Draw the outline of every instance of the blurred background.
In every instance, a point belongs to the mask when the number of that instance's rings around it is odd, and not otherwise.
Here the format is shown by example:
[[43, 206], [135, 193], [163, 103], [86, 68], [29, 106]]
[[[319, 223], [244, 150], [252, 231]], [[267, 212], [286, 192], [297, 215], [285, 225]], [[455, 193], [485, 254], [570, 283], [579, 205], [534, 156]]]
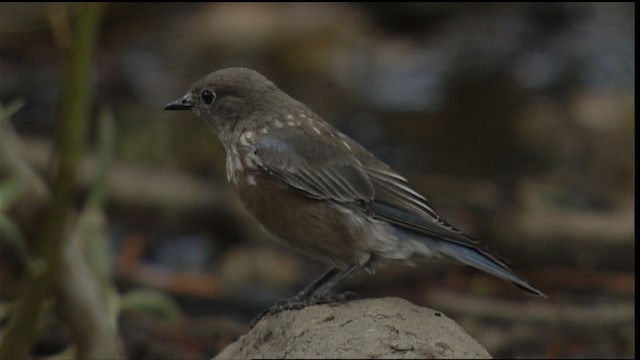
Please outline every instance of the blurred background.
[[[162, 111], [165, 104], [182, 96], [193, 82], [214, 70], [235, 65], [257, 70], [402, 173], [450, 223], [498, 251], [517, 270], [548, 295], [548, 299], [528, 297], [509, 285], [469, 267], [440, 263], [386, 267], [374, 275], [358, 274], [343, 286], [363, 298], [395, 296], [444, 312], [487, 348], [494, 357], [635, 357], [635, 199], [635, 5], [631, 3], [206, 3], [108, 4], [103, 10], [91, 66], [89, 109], [83, 148], [77, 159], [77, 178], [69, 193], [70, 212], [62, 221], [69, 229], [63, 243], [73, 245], [72, 265], [51, 268], [57, 281], [54, 301], [45, 301], [28, 349], [34, 357], [74, 356], [92, 331], [73, 330], [92, 324], [112, 335], [120, 356], [135, 359], [208, 359], [249, 330], [249, 320], [281, 298], [293, 295], [324, 271], [324, 267], [274, 243], [242, 207], [226, 182], [224, 150], [207, 126], [192, 114]], [[60, 3], [1, 3], [0, 8], [0, 99], [1, 107], [0, 202], [0, 332], [8, 334], [11, 320], [31, 288], [30, 275], [39, 272], [37, 252], [46, 232], [52, 177], [61, 161], [60, 99], [80, 5]], [[65, 294], [95, 294], [84, 307], [63, 299]]]

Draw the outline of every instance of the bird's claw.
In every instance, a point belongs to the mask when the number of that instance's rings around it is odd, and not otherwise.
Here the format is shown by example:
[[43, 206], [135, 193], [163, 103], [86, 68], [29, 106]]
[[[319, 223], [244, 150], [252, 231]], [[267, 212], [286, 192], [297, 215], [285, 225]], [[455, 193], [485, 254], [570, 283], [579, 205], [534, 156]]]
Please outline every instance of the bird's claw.
[[251, 321], [250, 326], [252, 328], [264, 317], [276, 314], [283, 311], [290, 310], [298, 310], [310, 306], [317, 305], [340, 302], [343, 303], [355, 298], [357, 296], [355, 292], [351, 291], [348, 291], [337, 295], [327, 296], [313, 296], [306, 298], [302, 298], [297, 296], [279, 301], [270, 308], [262, 312]]

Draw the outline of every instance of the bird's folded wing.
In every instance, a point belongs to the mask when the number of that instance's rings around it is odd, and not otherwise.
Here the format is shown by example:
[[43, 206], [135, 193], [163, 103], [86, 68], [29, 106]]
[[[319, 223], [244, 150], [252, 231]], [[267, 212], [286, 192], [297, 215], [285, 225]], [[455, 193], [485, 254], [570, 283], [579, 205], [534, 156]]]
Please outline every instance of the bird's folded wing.
[[314, 198], [331, 200], [345, 203], [372, 200], [374, 195], [373, 185], [355, 157], [330, 143], [318, 138], [290, 129], [283, 131], [277, 129], [259, 137], [255, 142], [253, 153], [254, 161], [261, 167], [287, 184]]
[[[311, 136], [299, 130], [287, 129], [287, 131], [275, 130], [257, 138], [252, 156], [258, 165], [285, 183], [303, 192], [306, 196], [354, 205], [376, 218], [407, 229], [436, 238], [455, 242], [464, 245], [477, 247], [478, 243], [442, 220], [428, 203], [424, 197], [409, 187], [407, 180], [351, 139], [341, 135], [338, 141]], [[343, 140], [348, 141], [350, 147], [344, 147], [339, 143]]]

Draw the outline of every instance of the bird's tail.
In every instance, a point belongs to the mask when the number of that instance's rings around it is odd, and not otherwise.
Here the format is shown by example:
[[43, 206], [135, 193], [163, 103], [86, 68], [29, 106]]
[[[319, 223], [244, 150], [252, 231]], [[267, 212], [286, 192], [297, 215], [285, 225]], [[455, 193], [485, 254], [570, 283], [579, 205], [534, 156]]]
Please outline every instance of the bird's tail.
[[445, 255], [465, 264], [472, 266], [502, 279], [512, 283], [528, 294], [538, 296], [546, 297], [541, 291], [533, 286], [522, 277], [514, 272], [505, 264], [487, 252], [480, 249], [444, 240], [439, 240], [437, 247], [440, 253]]

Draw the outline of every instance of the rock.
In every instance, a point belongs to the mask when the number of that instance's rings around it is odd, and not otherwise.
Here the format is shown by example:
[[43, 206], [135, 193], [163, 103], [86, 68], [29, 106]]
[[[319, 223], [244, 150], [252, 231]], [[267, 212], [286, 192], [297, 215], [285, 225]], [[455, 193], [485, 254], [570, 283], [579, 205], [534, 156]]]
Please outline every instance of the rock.
[[341, 303], [312, 306], [300, 310], [286, 311], [263, 318], [252, 330], [224, 349], [215, 359], [250, 358], [425, 358], [436, 359], [459, 358], [491, 358], [487, 351], [474, 339], [462, 330], [460, 326], [440, 312], [412, 304], [405, 300], [397, 298], [357, 300]]

